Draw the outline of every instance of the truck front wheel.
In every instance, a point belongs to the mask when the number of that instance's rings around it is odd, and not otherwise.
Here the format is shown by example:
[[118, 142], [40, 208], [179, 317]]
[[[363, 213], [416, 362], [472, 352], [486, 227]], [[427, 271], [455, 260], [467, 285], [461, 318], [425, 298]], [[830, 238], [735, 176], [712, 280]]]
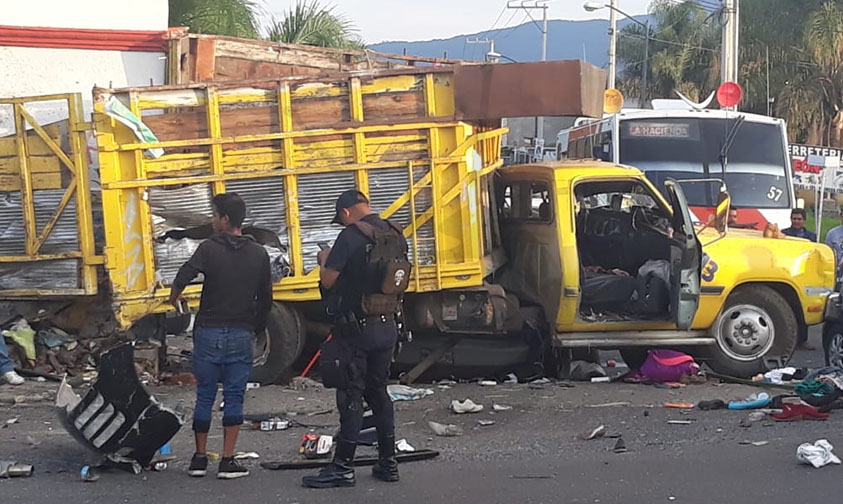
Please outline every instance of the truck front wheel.
[[790, 359], [797, 343], [798, 321], [792, 309], [782, 295], [769, 287], [761, 285], [750, 285], [737, 288], [728, 298], [712, 329], [716, 344], [709, 352], [708, 364], [717, 372], [737, 377], [749, 377], [767, 370], [766, 360], [779, 359], [783, 363]]
[[274, 302], [267, 321], [267, 327], [263, 334], [257, 335], [254, 356], [254, 362], [250, 380], [264, 384], [275, 383], [282, 375], [298, 358], [303, 350], [306, 337], [303, 320], [298, 311], [286, 304]]

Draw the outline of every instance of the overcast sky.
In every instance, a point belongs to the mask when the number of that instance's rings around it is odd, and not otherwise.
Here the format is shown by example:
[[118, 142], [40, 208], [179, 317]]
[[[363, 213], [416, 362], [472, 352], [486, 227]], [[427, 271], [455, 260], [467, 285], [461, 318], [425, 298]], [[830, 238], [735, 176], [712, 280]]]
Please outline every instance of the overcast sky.
[[[322, 0], [323, 5], [333, 4], [337, 12], [345, 15], [353, 22], [366, 42], [370, 44], [386, 41], [423, 40], [435, 38], [449, 38], [457, 35], [489, 30], [500, 16], [495, 28], [520, 24], [526, 20], [524, 10], [508, 10], [502, 13], [506, 0]], [[608, 18], [608, 11], [586, 12], [582, 6], [585, 0], [551, 0], [548, 4], [548, 19], [581, 19]], [[650, 0], [618, 0], [619, 8], [632, 15], [645, 13]], [[296, 0], [264, 0], [268, 12], [279, 18]], [[542, 11], [533, 11], [533, 16], [540, 16]]]

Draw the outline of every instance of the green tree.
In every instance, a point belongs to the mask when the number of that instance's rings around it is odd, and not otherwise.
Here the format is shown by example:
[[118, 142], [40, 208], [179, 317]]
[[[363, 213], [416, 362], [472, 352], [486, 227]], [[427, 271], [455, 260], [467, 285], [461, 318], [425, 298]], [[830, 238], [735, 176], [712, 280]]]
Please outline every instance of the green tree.
[[335, 12], [333, 5], [324, 6], [317, 0], [298, 0], [284, 15], [282, 19], [278, 20], [274, 18], [267, 29], [266, 35], [268, 39], [276, 42], [348, 49], [359, 49], [365, 47], [362, 39], [358, 36], [352, 23], [344, 16]]
[[[716, 50], [719, 34], [719, 28], [709, 15], [691, 0], [676, 3], [670, 0], [655, 0], [650, 6], [651, 23], [649, 55], [648, 98], [676, 98], [675, 91], [679, 91], [693, 99], [700, 100], [715, 87], [719, 71], [719, 60]], [[644, 54], [645, 28], [637, 24], [629, 24], [622, 30], [618, 51], [620, 60], [625, 64], [621, 88], [626, 96], [640, 97]]]
[[258, 38], [258, 23], [257, 18], [260, 8], [256, 2], [251, 0], [169, 0], [169, 26], [188, 26], [191, 32], [247, 38]]

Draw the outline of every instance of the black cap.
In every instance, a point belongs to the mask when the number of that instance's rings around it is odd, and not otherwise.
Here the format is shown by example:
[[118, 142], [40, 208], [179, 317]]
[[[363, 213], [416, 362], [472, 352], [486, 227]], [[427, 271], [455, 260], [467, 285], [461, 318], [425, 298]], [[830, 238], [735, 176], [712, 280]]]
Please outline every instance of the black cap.
[[341, 210], [349, 208], [361, 203], [369, 203], [368, 198], [361, 192], [355, 189], [351, 189], [343, 192], [338, 198], [336, 202], [336, 214], [332, 222], [335, 224], [343, 224], [339, 217]]

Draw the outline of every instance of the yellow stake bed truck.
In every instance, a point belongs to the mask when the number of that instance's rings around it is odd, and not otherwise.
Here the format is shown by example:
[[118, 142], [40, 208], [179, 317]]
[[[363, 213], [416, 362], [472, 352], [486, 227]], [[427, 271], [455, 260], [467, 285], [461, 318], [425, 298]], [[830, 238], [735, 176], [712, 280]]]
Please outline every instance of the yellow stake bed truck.
[[[214, 193], [238, 192], [249, 206], [245, 230], [267, 248], [272, 264], [275, 301], [266, 333], [258, 336], [254, 379], [271, 383], [303, 357], [309, 357], [330, 329], [320, 302], [316, 256], [320, 243], [333, 241], [340, 229], [330, 225], [337, 194], [353, 186], [370, 196], [373, 209], [401, 226], [409, 243], [414, 272], [403, 310], [414, 339], [398, 354], [396, 366], [416, 378], [429, 364], [491, 373], [524, 367], [524, 373], [549, 372], [575, 348], [620, 348], [631, 362], [647, 347], [682, 347], [708, 358], [714, 369], [745, 376], [790, 357], [799, 331], [821, 321], [835, 279], [831, 249], [801, 240], [764, 238], [759, 234], [707, 229], [695, 233], [680, 187], [671, 183], [669, 203], [636, 169], [595, 163], [525, 165], [502, 168], [500, 117], [547, 115], [598, 116], [602, 105], [602, 72], [578, 61], [535, 64], [425, 67], [251, 81], [94, 90], [94, 122], [83, 122], [79, 95], [0, 99], [14, 113], [15, 136], [0, 140], [0, 182], [6, 198], [0, 214], [7, 238], [0, 253], [0, 295], [5, 300], [69, 300], [89, 318], [106, 305], [119, 326], [145, 338], [163, 338], [170, 283], [201, 241]], [[66, 100], [69, 119], [62, 129], [39, 125], [27, 109], [35, 102]], [[98, 179], [91, 190], [85, 165], [85, 131], [94, 128]], [[184, 292], [192, 307], [199, 303], [200, 282]]]

